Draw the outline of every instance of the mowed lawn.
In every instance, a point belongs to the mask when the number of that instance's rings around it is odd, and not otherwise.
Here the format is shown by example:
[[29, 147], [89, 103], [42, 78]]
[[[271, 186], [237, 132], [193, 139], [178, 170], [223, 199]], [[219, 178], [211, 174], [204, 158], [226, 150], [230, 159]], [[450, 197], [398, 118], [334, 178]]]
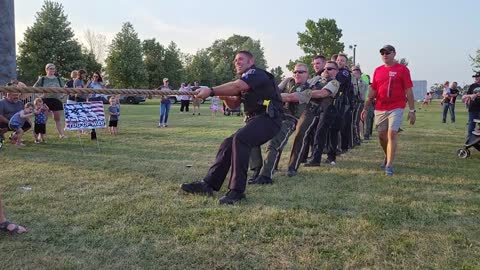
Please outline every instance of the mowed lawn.
[[471, 158], [465, 159], [456, 158], [456, 150], [464, 144], [466, 112], [462, 104], [457, 104], [457, 125], [442, 124], [440, 108], [437, 101], [427, 109], [418, 110], [416, 126], [403, 125], [394, 177], [385, 177], [379, 167], [382, 157], [377, 141], [369, 141], [338, 159], [337, 167], [323, 166], [319, 168], [301, 168], [297, 177], [287, 178], [286, 169], [291, 143], [285, 151], [272, 186], [247, 186], [247, 201], [235, 206], [218, 206], [218, 198], [226, 192], [226, 186], [213, 197], [192, 196], [179, 191], [179, 185], [184, 182], [201, 179], [212, 162], [221, 141], [243, 124], [241, 117], [220, 115], [212, 119], [207, 104], [202, 105], [202, 115], [180, 114], [178, 104], [172, 107], [169, 128], [158, 128], [158, 100], [149, 101], [144, 105], [122, 105], [119, 136], [113, 137], [102, 130], [98, 131], [99, 147], [86, 136], [69, 131], [69, 139], [61, 140], [54, 134], [52, 122], [48, 127], [48, 145], [33, 145], [31, 136], [26, 137], [28, 146], [20, 150], [8, 144], [0, 154], [0, 188], [9, 218], [27, 226], [32, 232], [21, 236], [0, 235], [0, 269], [480, 269], [480, 153], [473, 148]]

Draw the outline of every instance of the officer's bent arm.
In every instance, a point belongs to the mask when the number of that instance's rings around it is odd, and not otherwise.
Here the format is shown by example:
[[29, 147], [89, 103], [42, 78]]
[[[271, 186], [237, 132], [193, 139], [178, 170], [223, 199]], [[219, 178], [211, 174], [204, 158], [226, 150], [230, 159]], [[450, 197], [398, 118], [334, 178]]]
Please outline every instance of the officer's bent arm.
[[330, 96], [332, 94], [329, 90], [325, 89], [320, 89], [322, 90], [313, 90], [311, 93], [311, 98], [324, 98]]
[[286, 102], [297, 103], [299, 102], [299, 100], [298, 96], [294, 93], [281, 93], [282, 102]]
[[237, 96], [241, 94], [241, 92], [247, 91], [250, 88], [248, 84], [242, 80], [238, 79], [237, 80], [220, 85], [212, 88], [216, 96]]

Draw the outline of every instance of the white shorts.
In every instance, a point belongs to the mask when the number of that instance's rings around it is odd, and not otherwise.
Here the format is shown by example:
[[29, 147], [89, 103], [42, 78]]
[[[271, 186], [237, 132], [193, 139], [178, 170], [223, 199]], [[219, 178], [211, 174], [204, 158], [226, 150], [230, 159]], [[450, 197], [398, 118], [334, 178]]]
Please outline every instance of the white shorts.
[[374, 115], [375, 113], [375, 124], [379, 132], [388, 130], [397, 131], [399, 130], [403, 121], [403, 114], [404, 110], [403, 108], [399, 108], [397, 109], [386, 111], [381, 111], [375, 110]]

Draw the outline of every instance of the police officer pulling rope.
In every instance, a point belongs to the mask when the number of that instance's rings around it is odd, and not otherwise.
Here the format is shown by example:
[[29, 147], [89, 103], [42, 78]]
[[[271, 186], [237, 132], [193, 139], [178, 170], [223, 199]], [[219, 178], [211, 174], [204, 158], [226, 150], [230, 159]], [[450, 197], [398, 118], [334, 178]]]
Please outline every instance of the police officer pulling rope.
[[273, 75], [264, 70], [255, 67], [253, 55], [247, 51], [239, 51], [235, 57], [235, 67], [237, 74], [241, 75], [240, 79], [211, 88], [200, 88], [197, 97], [203, 99], [209, 96], [219, 96], [229, 108], [237, 108], [243, 102], [246, 117], [246, 125], [224, 140], [220, 147], [213, 164], [202, 181], [182, 184], [181, 189], [188, 193], [208, 195], [212, 195], [214, 191], [219, 191], [230, 169], [229, 192], [218, 200], [220, 204], [233, 204], [245, 198], [245, 191], [247, 180], [247, 173], [251, 149], [265, 143], [274, 137], [280, 129], [282, 117], [281, 108], [282, 104], [280, 95]]

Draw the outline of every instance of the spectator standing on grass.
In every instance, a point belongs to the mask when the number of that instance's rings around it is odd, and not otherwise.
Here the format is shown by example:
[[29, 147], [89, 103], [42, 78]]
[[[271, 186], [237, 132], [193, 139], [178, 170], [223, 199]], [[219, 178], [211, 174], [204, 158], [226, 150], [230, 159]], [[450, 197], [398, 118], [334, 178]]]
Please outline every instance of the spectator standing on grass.
[[469, 88], [467, 91], [467, 94], [462, 97], [462, 101], [466, 103], [468, 107], [468, 116], [469, 116], [468, 120], [467, 137], [470, 137], [475, 127], [475, 119], [480, 119], [480, 97], [478, 97], [480, 89], [480, 72], [478, 72], [472, 76], [475, 80], [473, 84]]
[[116, 101], [115, 97], [111, 96], [109, 100], [110, 105], [108, 109], [109, 113], [109, 128], [110, 134], [115, 135], [117, 135], [117, 131], [118, 121], [119, 110], [117, 106], [116, 105]]
[[[46, 93], [41, 95], [43, 101], [49, 108], [53, 115], [54, 120], [56, 128], [60, 138], [65, 138], [64, 130], [64, 126], [61, 122], [61, 116], [63, 109], [63, 104], [61, 100], [61, 94], [53, 93]], [[46, 75], [39, 78], [33, 87], [50, 87], [63, 88], [64, 84], [63, 80], [55, 75], [56, 73], [56, 68], [54, 64], [50, 63], [45, 66]]]
[[[201, 98], [197, 98], [195, 95], [193, 98], [192, 104], [193, 108], [193, 114], [191, 115], [195, 115], [197, 112], [197, 115], [200, 115], [200, 106], [203, 100]], [[199, 82], [195, 80], [194, 85], [191, 90], [194, 91], [195, 91], [200, 88], [199, 86]]]
[[393, 175], [393, 163], [396, 153], [398, 140], [397, 136], [403, 120], [403, 114], [406, 103], [408, 100], [409, 109], [408, 118], [412, 126], [415, 122], [416, 118], [416, 113], [413, 94], [412, 90], [413, 84], [411, 80], [409, 69], [395, 60], [396, 52], [395, 48], [390, 45], [386, 45], [380, 49], [381, 58], [385, 64], [376, 68], [374, 74], [370, 92], [360, 118], [365, 119], [367, 112], [365, 108], [368, 108], [375, 98], [375, 123], [377, 127], [380, 144], [384, 153], [384, 159], [380, 167], [385, 170], [385, 175], [389, 176]]
[[452, 83], [449, 89], [448, 102], [444, 102], [443, 104], [443, 108], [442, 123], [446, 123], [446, 120], [448, 111], [450, 111], [451, 124], [452, 123], [453, 125], [455, 122], [455, 105], [456, 99], [459, 93], [459, 91], [457, 88], [457, 82], [452, 82]]
[[34, 133], [33, 131], [34, 139], [36, 144], [41, 143], [45, 143], [46, 131], [46, 127], [47, 113], [49, 109], [47, 105], [42, 102], [44, 101], [40, 98], [36, 98], [34, 101], [34, 108], [35, 106], [34, 113], [35, 116], [34, 121]]
[[[168, 96], [164, 94], [161, 98], [160, 113], [160, 118], [158, 126], [160, 128], [164, 127], [168, 127], [168, 118], [171, 106], [171, 102]], [[169, 91], [173, 89], [169, 84], [169, 79], [164, 77], [163, 81], [163, 85], [158, 88], [160, 90], [165, 90]]]
[[[191, 99], [189, 95], [181, 95], [180, 97], [181, 103], [180, 112], [183, 113], [185, 109], [185, 112], [189, 112], [189, 107], [190, 101]], [[179, 91], [188, 92], [192, 91], [191, 90], [190, 88], [185, 85], [185, 83], [181, 83], [181, 87], [180, 87]]]

